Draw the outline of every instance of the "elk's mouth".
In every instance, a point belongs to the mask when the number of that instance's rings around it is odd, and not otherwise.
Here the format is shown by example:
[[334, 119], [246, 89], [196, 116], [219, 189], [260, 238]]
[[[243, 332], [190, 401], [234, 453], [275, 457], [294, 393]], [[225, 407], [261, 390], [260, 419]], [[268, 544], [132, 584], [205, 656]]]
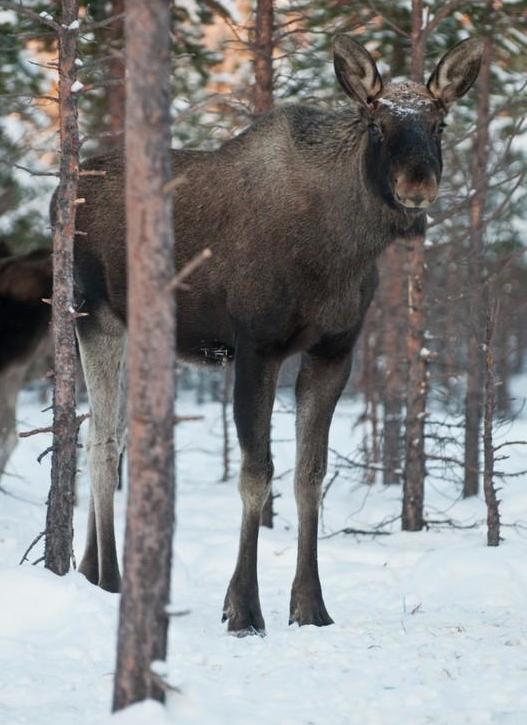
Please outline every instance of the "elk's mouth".
[[412, 201], [405, 200], [398, 196], [396, 192], [393, 192], [393, 197], [395, 204], [398, 209], [403, 211], [408, 214], [413, 215], [418, 215], [424, 213], [431, 204], [427, 202], [417, 205]]

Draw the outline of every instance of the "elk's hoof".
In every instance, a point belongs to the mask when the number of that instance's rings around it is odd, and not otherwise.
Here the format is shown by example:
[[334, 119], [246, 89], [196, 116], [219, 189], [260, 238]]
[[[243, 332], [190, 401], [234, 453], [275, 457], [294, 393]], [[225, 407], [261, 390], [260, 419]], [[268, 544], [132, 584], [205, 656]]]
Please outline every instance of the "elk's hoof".
[[121, 580], [119, 575], [116, 576], [100, 578], [98, 583], [99, 587], [108, 592], [113, 593], [119, 593], [121, 590]]
[[244, 600], [228, 590], [223, 609], [222, 622], [228, 622], [227, 632], [238, 637], [242, 637], [254, 635], [264, 637], [266, 633], [265, 630], [265, 625], [257, 595]]
[[97, 586], [99, 579], [98, 564], [96, 558], [95, 560], [83, 558], [83, 559], [78, 569], [79, 573], [83, 574], [89, 582]]
[[322, 598], [310, 599], [304, 600], [296, 597], [292, 597], [290, 611], [289, 625], [296, 623], [300, 626], [309, 625], [314, 625], [319, 627], [331, 625], [333, 622], [327, 611]]

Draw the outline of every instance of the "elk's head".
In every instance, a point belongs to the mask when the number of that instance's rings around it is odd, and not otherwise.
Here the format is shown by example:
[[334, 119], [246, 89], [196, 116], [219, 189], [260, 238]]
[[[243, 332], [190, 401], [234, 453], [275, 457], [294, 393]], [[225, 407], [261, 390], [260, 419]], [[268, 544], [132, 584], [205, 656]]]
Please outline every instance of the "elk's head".
[[467, 39], [459, 43], [442, 57], [425, 86], [412, 82], [383, 84], [375, 62], [369, 53], [347, 35], [338, 35], [334, 43], [334, 63], [336, 75], [345, 92], [360, 105], [368, 131], [366, 155], [367, 180], [390, 206], [420, 213], [436, 199], [442, 170], [441, 135], [446, 124], [444, 120], [451, 104], [465, 94], [476, 80], [481, 63], [482, 43], [478, 38]]

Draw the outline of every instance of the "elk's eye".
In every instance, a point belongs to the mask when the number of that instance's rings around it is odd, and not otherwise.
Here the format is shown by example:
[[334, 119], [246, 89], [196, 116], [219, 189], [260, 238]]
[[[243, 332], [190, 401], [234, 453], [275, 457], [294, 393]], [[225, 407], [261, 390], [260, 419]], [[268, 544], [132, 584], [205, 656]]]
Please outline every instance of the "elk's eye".
[[371, 135], [374, 140], [382, 141], [384, 137], [383, 134], [382, 128], [378, 124], [374, 123], [370, 123], [369, 126], [369, 130]]
[[444, 131], [446, 129], [447, 125], [445, 122], [441, 121], [436, 124], [434, 128], [434, 134], [437, 135], [441, 135]]

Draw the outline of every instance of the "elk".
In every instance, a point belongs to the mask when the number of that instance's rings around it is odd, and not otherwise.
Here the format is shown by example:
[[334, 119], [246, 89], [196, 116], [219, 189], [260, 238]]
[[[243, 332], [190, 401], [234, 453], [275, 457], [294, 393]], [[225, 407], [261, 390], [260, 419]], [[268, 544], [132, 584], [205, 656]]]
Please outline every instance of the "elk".
[[51, 297], [52, 281], [52, 263], [50, 251], [40, 250], [23, 255], [11, 255], [6, 249], [7, 255], [0, 260], [0, 478], [17, 443], [16, 428], [16, 401], [32, 358], [39, 344], [47, 332], [50, 319], [50, 306], [42, 303], [42, 299]]
[[[350, 372], [353, 349], [377, 284], [376, 259], [393, 240], [424, 234], [426, 211], [437, 195], [442, 168], [440, 138], [449, 106], [472, 86], [480, 69], [481, 43], [476, 39], [463, 40], [442, 58], [425, 86], [414, 83], [384, 84], [372, 56], [347, 35], [337, 35], [334, 44], [334, 66], [338, 81], [353, 103], [349, 108], [330, 112], [305, 105], [284, 106], [258, 119], [249, 128], [214, 151], [173, 151], [175, 256], [178, 269], [205, 247], [212, 248], [212, 259], [195, 273], [189, 288], [177, 292], [178, 355], [189, 360], [206, 361], [220, 353], [235, 361], [234, 415], [242, 456], [239, 485], [243, 508], [238, 559], [224, 600], [223, 619], [234, 634], [265, 633], [257, 582], [257, 548], [260, 513], [270, 489], [273, 467], [270, 446], [270, 424], [278, 372], [285, 357], [301, 352], [302, 361], [296, 384], [297, 432], [295, 491], [299, 518], [297, 567], [290, 598], [290, 623], [324, 625], [333, 623], [323, 601], [317, 562], [318, 507], [327, 463], [328, 433], [334, 409]], [[121, 414], [127, 314], [126, 245], [123, 154], [113, 154], [91, 159], [84, 166], [105, 176], [81, 176], [79, 194], [87, 202], [78, 208], [75, 250], [75, 279], [79, 305], [88, 315], [77, 320], [77, 336], [92, 411], [88, 442], [91, 495], [86, 547], [79, 570], [92, 582], [111, 592], [119, 591], [120, 579], [114, 536], [113, 498], [124, 431]]]

